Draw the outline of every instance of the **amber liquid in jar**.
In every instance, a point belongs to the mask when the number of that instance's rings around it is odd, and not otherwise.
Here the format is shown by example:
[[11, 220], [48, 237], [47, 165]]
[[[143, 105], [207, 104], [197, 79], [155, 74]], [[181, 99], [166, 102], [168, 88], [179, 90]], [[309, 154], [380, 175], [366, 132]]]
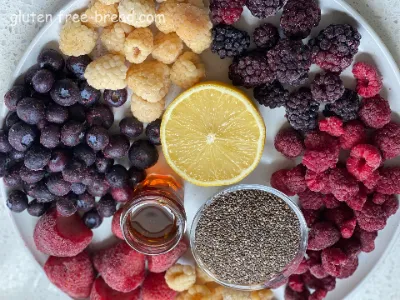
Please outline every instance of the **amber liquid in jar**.
[[183, 205], [183, 188], [172, 176], [162, 175], [149, 175], [148, 178], [135, 189], [133, 199], [125, 206], [124, 211], [121, 217], [121, 226], [125, 239], [130, 246], [138, 251], [148, 255], [155, 255], [165, 253], [173, 249], [178, 243], [184, 234], [186, 227], [186, 217]]

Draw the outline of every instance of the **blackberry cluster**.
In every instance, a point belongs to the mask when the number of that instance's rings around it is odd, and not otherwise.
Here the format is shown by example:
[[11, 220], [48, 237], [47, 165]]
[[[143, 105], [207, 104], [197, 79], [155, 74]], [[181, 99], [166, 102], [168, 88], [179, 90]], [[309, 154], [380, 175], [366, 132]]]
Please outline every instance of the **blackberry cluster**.
[[246, 5], [252, 14], [254, 16], [261, 19], [264, 19], [270, 16], [274, 15], [282, 8], [286, 1], [284, 0], [246, 0]]
[[349, 66], [350, 66], [356, 53], [357, 53], [360, 44], [361, 36], [357, 30], [350, 25], [346, 24], [329, 25], [326, 29], [322, 30], [316, 38], [310, 40], [309, 45], [312, 51], [312, 61], [322, 68], [322, 69], [336, 73], [340, 73]]
[[212, 19], [213, 24], [226, 24], [230, 25], [234, 23], [239, 20], [243, 11], [243, 8], [245, 4], [245, 0], [211, 0], [210, 3], [211, 21]]
[[311, 89], [314, 100], [321, 102], [325, 102], [332, 103], [336, 101], [342, 97], [345, 91], [344, 84], [339, 75], [334, 73], [320, 73], [322, 74], [317, 74], [314, 80], [311, 85]]
[[275, 48], [274, 48], [267, 53], [268, 61], [270, 67], [272, 71], [276, 72], [276, 78], [283, 84], [287, 84], [297, 86], [305, 83], [308, 78], [308, 74], [311, 64], [311, 52], [308, 46], [303, 44], [302, 41], [295, 41], [284, 39], [279, 41]]
[[337, 116], [341, 118], [345, 122], [357, 119], [361, 103], [359, 98], [356, 92], [345, 88], [345, 91], [342, 97], [334, 103], [326, 105], [324, 112], [324, 115], [328, 117], [331, 116]]
[[246, 88], [253, 88], [260, 85], [272, 83], [275, 79], [275, 74], [270, 68], [266, 57], [263, 53], [254, 51], [243, 56], [237, 57], [229, 67], [229, 78], [235, 86], [242, 86]]
[[263, 85], [259, 86], [254, 89], [254, 97], [259, 103], [259, 104], [263, 105], [272, 109], [275, 108], [280, 107], [285, 105], [289, 98], [289, 91], [284, 88], [278, 81], [274, 81], [271, 85]]
[[267, 50], [271, 49], [276, 46], [280, 38], [279, 32], [277, 28], [272, 24], [268, 23], [265, 23], [256, 28], [253, 34], [253, 38], [255, 43], [258, 48], [262, 49]]
[[247, 32], [239, 30], [234, 27], [230, 25], [225, 25], [221, 24], [216, 26], [212, 30], [212, 36], [213, 40], [211, 48], [212, 52], [218, 54], [221, 59], [228, 57], [234, 57], [242, 54], [249, 48], [250, 44], [250, 37]]
[[316, 129], [318, 125], [318, 118], [319, 104], [313, 100], [312, 95], [310, 89], [306, 88], [300, 88], [299, 90], [291, 94], [286, 104], [286, 116], [289, 122], [293, 128], [299, 131], [304, 132], [309, 132]]
[[289, 0], [285, 6], [283, 12], [280, 22], [282, 28], [285, 35], [291, 39], [296, 39], [300, 40], [306, 38], [310, 34], [312, 29], [317, 26], [321, 20], [321, 10], [317, 3], [313, 0]]

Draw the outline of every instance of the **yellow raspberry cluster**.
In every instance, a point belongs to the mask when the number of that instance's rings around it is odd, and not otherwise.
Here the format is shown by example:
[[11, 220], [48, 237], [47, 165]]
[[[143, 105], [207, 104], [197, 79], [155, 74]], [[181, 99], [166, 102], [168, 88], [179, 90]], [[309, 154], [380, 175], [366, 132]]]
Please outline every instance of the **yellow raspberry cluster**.
[[150, 54], [152, 53], [154, 45], [154, 39], [152, 31], [148, 28], [138, 28], [129, 34], [125, 41], [124, 48], [124, 52], [127, 60], [132, 63], [139, 64], [145, 61]]
[[82, 22], [83, 22], [89, 26], [96, 28], [105, 27], [109, 26], [118, 21], [118, 11], [116, 5], [107, 5], [99, 1], [97, 1], [82, 14], [81, 17]]
[[126, 39], [126, 35], [132, 32], [133, 27], [124, 23], [118, 22], [108, 27], [103, 29], [100, 37], [102, 44], [106, 49], [109, 53], [125, 55], [124, 50], [124, 46]]
[[161, 62], [166, 64], [170, 64], [174, 63], [182, 52], [183, 48], [183, 43], [181, 39], [174, 33], [165, 34], [160, 32], [155, 36], [154, 43], [154, 47], [152, 53], [153, 58]]
[[205, 76], [205, 67], [201, 60], [200, 56], [192, 52], [186, 52], [181, 55], [173, 65], [171, 69], [171, 79], [174, 84], [184, 89], [190, 88], [197, 83], [201, 81]]
[[151, 25], [154, 21], [155, 17], [155, 4], [153, 0], [121, 0], [119, 4], [118, 9], [121, 21], [128, 24], [138, 28], [147, 27]]

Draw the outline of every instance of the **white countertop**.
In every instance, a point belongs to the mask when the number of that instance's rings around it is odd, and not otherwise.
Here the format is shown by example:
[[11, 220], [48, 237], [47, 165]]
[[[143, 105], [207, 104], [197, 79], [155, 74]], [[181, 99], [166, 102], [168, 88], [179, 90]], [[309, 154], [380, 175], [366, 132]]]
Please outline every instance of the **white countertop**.
[[[14, 230], [8, 216], [8, 212], [3, 204], [0, 204], [0, 299], [15, 300], [39, 300], [70, 299], [50, 284], [46, 277], [37, 264], [30, 255]], [[0, 8], [0, 95], [2, 99], [9, 84], [8, 79], [11, 75], [16, 65], [30, 42], [40, 29], [40, 24], [20, 24], [14, 27], [10, 26], [10, 14], [17, 14], [20, 10], [25, 13], [43, 14], [56, 12], [67, 1], [57, 0], [2, 0]], [[389, 48], [396, 61], [400, 66], [400, 6], [398, 0], [345, 0], [351, 5], [368, 21]], [[400, 261], [399, 257], [400, 249], [400, 238], [373, 273], [363, 283], [358, 292], [351, 299], [369, 300], [368, 299], [378, 300], [400, 299]]]

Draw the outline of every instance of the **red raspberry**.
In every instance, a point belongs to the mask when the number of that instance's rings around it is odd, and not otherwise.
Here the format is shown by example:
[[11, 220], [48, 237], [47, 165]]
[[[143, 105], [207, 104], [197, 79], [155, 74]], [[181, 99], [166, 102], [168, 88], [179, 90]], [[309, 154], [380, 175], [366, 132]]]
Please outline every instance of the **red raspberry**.
[[348, 200], [357, 195], [359, 191], [359, 187], [358, 183], [355, 178], [351, 176], [345, 168], [337, 168], [330, 171], [329, 178], [330, 182], [331, 190], [336, 199], [340, 201], [344, 201]]
[[362, 187], [356, 196], [347, 200], [346, 203], [349, 207], [356, 211], [358, 211], [362, 210], [367, 200], [367, 196], [368, 196], [364, 187]]
[[322, 251], [318, 251], [306, 250], [307, 256], [308, 254], [309, 259], [311, 259], [315, 261], [320, 262], [321, 260], [321, 255]]
[[270, 183], [272, 187], [280, 191], [288, 196], [293, 196], [296, 194], [289, 190], [289, 189], [287, 186], [287, 174], [288, 170], [286, 170], [282, 169], [284, 170], [279, 170], [273, 173], [270, 180]]
[[320, 212], [316, 210], [308, 210], [302, 209], [302, 212], [305, 219], [308, 227], [312, 227], [312, 225], [316, 223], [319, 219]]
[[301, 293], [294, 291], [288, 286], [286, 286], [284, 295], [284, 299], [287, 300], [308, 300], [310, 295], [310, 293], [308, 289], [303, 289], [305, 290]]
[[377, 69], [372, 66], [364, 62], [360, 62], [353, 65], [353, 74], [357, 81], [357, 85], [356, 89], [358, 94], [363, 97], [368, 98], [375, 96], [379, 93], [383, 86], [382, 81], [382, 77], [378, 73]]
[[349, 257], [357, 256], [361, 251], [361, 244], [358, 238], [354, 237], [351, 238], [347, 239], [342, 238], [336, 245], [334, 246], [339, 248]]
[[316, 251], [322, 250], [331, 246], [338, 242], [340, 238], [340, 232], [334, 227], [332, 223], [328, 222], [318, 222], [313, 225], [309, 233], [308, 245], [308, 249]]
[[331, 209], [339, 207], [341, 204], [341, 202], [336, 199], [332, 194], [328, 194], [330, 195], [326, 195], [326, 197], [324, 199], [324, 203], [326, 207], [326, 208]]
[[44, 270], [48, 278], [53, 284], [73, 298], [85, 298], [89, 297], [90, 291], [95, 278], [95, 272], [89, 255], [85, 252], [83, 252], [73, 257], [66, 257], [62, 258], [51, 256], [49, 257], [44, 266]]
[[169, 288], [165, 280], [165, 273], [150, 273], [146, 278], [142, 286], [142, 300], [173, 300], [177, 296], [177, 292]]
[[308, 266], [307, 259], [305, 258], [304, 257], [301, 263], [300, 263], [298, 267], [294, 273], [295, 274], [302, 274], [308, 271], [309, 267]]
[[275, 138], [274, 145], [277, 151], [278, 151], [288, 158], [295, 158], [301, 155], [304, 150], [304, 146], [303, 139], [299, 132], [291, 128], [286, 128], [288, 129], [283, 129], [279, 131]]
[[140, 289], [137, 289], [133, 291], [128, 293], [124, 293], [116, 291], [109, 287], [105, 282], [102, 277], [98, 277], [95, 281], [92, 287], [92, 289], [90, 295], [90, 300], [108, 300], [112, 299], [125, 300], [140, 300]]
[[340, 249], [338, 248], [329, 248], [322, 251], [321, 257], [322, 265], [324, 269], [328, 274], [332, 276], [337, 277], [341, 274], [341, 269], [343, 265], [345, 265], [348, 259], [347, 255]]
[[132, 291], [142, 284], [145, 276], [145, 256], [135, 251], [126, 243], [122, 241], [109, 248], [100, 251], [95, 254], [93, 259], [94, 265], [97, 270], [107, 284], [109, 286], [113, 289], [120, 292], [127, 293]]
[[305, 287], [301, 275], [291, 275], [289, 278], [288, 285], [292, 290], [297, 292], [299, 293], [303, 292]]
[[361, 229], [371, 232], [381, 230], [386, 226], [387, 217], [385, 212], [381, 206], [375, 204], [371, 201], [367, 201], [363, 207], [362, 211], [355, 211], [356, 216], [358, 224]]
[[347, 261], [341, 268], [340, 273], [337, 277], [337, 278], [342, 279], [347, 278], [354, 274], [358, 266], [358, 257], [356, 256], [352, 256], [354, 257], [350, 257]]
[[243, 11], [243, 7], [245, 3], [245, 0], [211, 0], [210, 3], [211, 19], [214, 24], [219, 24], [221, 23], [230, 25], [234, 23], [239, 20]]
[[386, 195], [379, 193], [374, 193], [373, 197], [372, 198], [372, 202], [373, 202], [378, 205], [382, 205], [385, 202], [392, 197], [394, 196], [392, 195]]
[[306, 169], [303, 165], [299, 165], [297, 166], [291, 170], [287, 171], [286, 175], [287, 177], [286, 185], [289, 190], [293, 193], [298, 194], [305, 191], [307, 188], [305, 179]]
[[326, 273], [326, 272], [323, 267], [322, 264], [316, 264], [310, 267], [310, 273], [317, 278], [320, 279], [327, 277], [330, 274]]
[[315, 172], [307, 169], [305, 178], [307, 187], [312, 191], [316, 192], [320, 192], [324, 189], [326, 184], [326, 180], [323, 179], [328, 176], [330, 176], [325, 173], [327, 172], [317, 173]]
[[352, 219], [346, 221], [341, 224], [340, 230], [342, 237], [346, 239], [351, 238], [353, 234], [357, 224], [357, 220], [356, 218], [352, 218]]
[[370, 177], [375, 170], [380, 166], [382, 162], [382, 158], [378, 149], [372, 145], [364, 144], [360, 144], [351, 149], [350, 157], [347, 161], [346, 165], [349, 172], [359, 180], [361, 181], [365, 180]]
[[335, 288], [336, 284], [336, 279], [332, 276], [328, 276], [324, 278], [320, 279], [319, 279], [314, 276], [309, 272], [306, 272], [306, 273], [302, 275], [304, 282], [309, 288], [316, 289], [324, 289], [328, 291], [332, 291]]
[[383, 203], [382, 207], [385, 212], [385, 213], [388, 218], [396, 213], [399, 208], [399, 202], [395, 195], [393, 195], [384, 203]]
[[305, 139], [304, 142], [306, 149], [311, 150], [323, 150], [332, 146], [335, 146], [337, 143], [337, 138], [333, 137], [328, 134], [324, 132], [318, 131], [314, 131], [307, 134]]
[[340, 118], [336, 117], [329, 117], [322, 120], [319, 123], [319, 127], [320, 131], [325, 132], [326, 132], [331, 135], [337, 137], [339, 137], [345, 133], [345, 131], [343, 127], [343, 122]]
[[353, 234], [357, 222], [353, 212], [350, 208], [345, 205], [341, 205], [340, 207], [333, 209], [329, 209], [325, 210], [324, 215], [326, 219], [336, 224], [340, 231], [343, 238], [350, 238]]
[[366, 126], [373, 128], [378, 129], [383, 127], [390, 122], [391, 118], [391, 111], [390, 106], [388, 101], [379, 95], [371, 98], [364, 98], [361, 105], [359, 112], [360, 119], [363, 121]]
[[149, 271], [155, 273], [161, 273], [167, 271], [171, 266], [175, 264], [182, 255], [186, 252], [188, 248], [188, 244], [185, 240], [181, 240], [175, 248], [171, 251], [165, 254], [158, 255], [154, 256], [148, 256], [147, 258]]
[[376, 189], [377, 192], [384, 194], [400, 194], [400, 167], [389, 167], [383, 169], [379, 171], [380, 176], [380, 180], [378, 182]]
[[375, 170], [368, 178], [364, 180], [363, 181], [364, 186], [368, 189], [368, 194], [369, 194], [374, 191], [380, 179], [380, 174], [378, 170]]
[[70, 217], [64, 217], [58, 216], [56, 210], [51, 210], [39, 219], [35, 227], [34, 233], [33, 235], [35, 244], [38, 250], [46, 254], [59, 257], [70, 257], [75, 256], [84, 250], [91, 242], [93, 236], [93, 232], [85, 226], [79, 215], [75, 214]]
[[340, 136], [340, 144], [342, 149], [348, 150], [352, 149], [355, 145], [362, 144], [367, 142], [367, 134], [366, 129], [362, 122], [358, 121], [359, 120], [355, 120], [349, 122], [344, 125], [344, 134]]
[[120, 239], [124, 240], [124, 236], [123, 236], [121, 227], [120, 222], [121, 215], [123, 210], [123, 208], [120, 208], [114, 215], [112, 221], [112, 231], [114, 235]]
[[364, 230], [359, 227], [357, 227], [355, 231], [355, 236], [359, 239], [361, 246], [361, 251], [368, 253], [373, 251], [375, 248], [375, 241], [378, 235], [378, 232], [376, 231], [369, 232]]
[[299, 194], [299, 201], [300, 205], [303, 209], [310, 210], [318, 210], [324, 206], [324, 201], [325, 195], [315, 192], [308, 190], [305, 191]]
[[396, 157], [400, 155], [400, 124], [394, 122], [390, 122], [381, 129], [380, 129], [375, 132], [374, 141], [375, 145], [380, 149], [383, 154], [384, 159], [391, 159]]
[[324, 299], [327, 295], [328, 291], [323, 289], [317, 289], [319, 290], [315, 290], [314, 293], [312, 293], [308, 299], [309, 300], [320, 300]]

